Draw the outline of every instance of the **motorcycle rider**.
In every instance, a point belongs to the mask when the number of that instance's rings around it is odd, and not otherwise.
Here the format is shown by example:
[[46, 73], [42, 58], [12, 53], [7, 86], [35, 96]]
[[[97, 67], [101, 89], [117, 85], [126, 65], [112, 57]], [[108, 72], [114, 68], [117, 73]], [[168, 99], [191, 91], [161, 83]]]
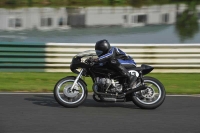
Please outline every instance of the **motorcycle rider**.
[[130, 88], [134, 88], [135, 84], [134, 84], [137, 79], [137, 77], [130, 74], [126, 68], [131, 68], [136, 67], [136, 64], [133, 59], [124, 52], [118, 48], [116, 47], [111, 47], [109, 42], [108, 41], [104, 39], [104, 40], [97, 41], [95, 45], [95, 50], [98, 57], [99, 58], [95, 60], [96, 62], [103, 63], [107, 62], [110, 67], [120, 72], [121, 75], [128, 78], [128, 83]]

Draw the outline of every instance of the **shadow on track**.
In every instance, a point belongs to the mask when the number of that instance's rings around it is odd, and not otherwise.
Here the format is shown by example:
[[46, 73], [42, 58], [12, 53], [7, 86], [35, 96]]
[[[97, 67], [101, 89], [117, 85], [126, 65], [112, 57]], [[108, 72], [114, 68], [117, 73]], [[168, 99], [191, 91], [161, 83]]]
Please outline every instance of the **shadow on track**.
[[55, 107], [63, 107], [59, 105], [55, 100], [53, 96], [47, 95], [33, 95], [33, 96], [29, 98], [25, 98], [24, 100], [30, 101], [34, 104], [42, 106]]
[[92, 99], [87, 99], [82, 106], [87, 107], [94, 107], [107, 108], [111, 107], [112, 109], [112, 107], [123, 108], [138, 109], [139, 109], [136, 105], [131, 102], [97, 102]]
[[[100, 103], [93, 100], [94, 99], [87, 98], [86, 101], [79, 107], [99, 107], [101, 108], [116, 107], [136, 109], [140, 109], [138, 107], [131, 102], [121, 102], [117, 103], [111, 102], [104, 102]], [[31, 101], [33, 104], [43, 106], [51, 107], [55, 107], [64, 108], [63, 106], [59, 105], [56, 101], [53, 96], [49, 95], [33, 95], [33, 96], [29, 98], [25, 98], [24, 100]]]

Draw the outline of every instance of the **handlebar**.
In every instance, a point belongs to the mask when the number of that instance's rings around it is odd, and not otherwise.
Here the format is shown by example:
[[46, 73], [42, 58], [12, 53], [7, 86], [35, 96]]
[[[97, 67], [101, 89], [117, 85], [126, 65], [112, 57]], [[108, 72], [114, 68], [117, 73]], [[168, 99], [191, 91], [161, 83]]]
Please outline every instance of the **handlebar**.
[[81, 73], [77, 70], [75, 69], [82, 68], [87, 68], [96, 64], [96, 61], [91, 57], [86, 59], [85, 62], [81, 62], [81, 58], [74, 57], [72, 60], [72, 62], [70, 66], [71, 71], [74, 73], [78, 74]]

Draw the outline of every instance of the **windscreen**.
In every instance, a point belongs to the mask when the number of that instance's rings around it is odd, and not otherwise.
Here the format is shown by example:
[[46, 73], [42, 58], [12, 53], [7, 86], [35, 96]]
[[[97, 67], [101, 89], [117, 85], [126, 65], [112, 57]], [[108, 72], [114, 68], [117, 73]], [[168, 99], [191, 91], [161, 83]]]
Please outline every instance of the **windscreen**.
[[89, 50], [82, 52], [76, 55], [78, 57], [92, 56], [96, 56], [96, 51], [94, 50]]

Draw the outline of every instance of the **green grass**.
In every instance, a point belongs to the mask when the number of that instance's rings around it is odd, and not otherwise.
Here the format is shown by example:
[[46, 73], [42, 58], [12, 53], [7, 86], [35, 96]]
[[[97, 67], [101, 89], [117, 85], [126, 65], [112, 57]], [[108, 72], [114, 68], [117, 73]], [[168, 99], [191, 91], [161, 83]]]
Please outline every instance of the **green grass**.
[[[3, 92], [52, 92], [54, 87], [54, 86], [58, 80], [64, 77], [71, 75], [76, 75], [72, 73], [38, 73], [18, 72], [11, 73], [5, 72], [1, 72], [0, 75], [0, 91]], [[200, 94], [200, 74], [162, 74], [155, 73], [147, 75], [156, 78], [160, 80], [164, 85], [168, 94]], [[88, 90], [91, 91], [92, 81], [89, 77], [86, 77], [85, 80], [88, 85]]]
[[0, 7], [7, 8], [11, 8], [30, 7], [35, 7], [33, 6], [40, 7], [58, 7], [62, 6], [67, 7], [74, 7], [85, 6], [83, 7], [92, 6], [129, 6], [140, 7], [145, 5], [164, 4], [175, 4], [182, 3], [195, 2], [197, 5], [199, 2], [199, 0], [0, 0]]

